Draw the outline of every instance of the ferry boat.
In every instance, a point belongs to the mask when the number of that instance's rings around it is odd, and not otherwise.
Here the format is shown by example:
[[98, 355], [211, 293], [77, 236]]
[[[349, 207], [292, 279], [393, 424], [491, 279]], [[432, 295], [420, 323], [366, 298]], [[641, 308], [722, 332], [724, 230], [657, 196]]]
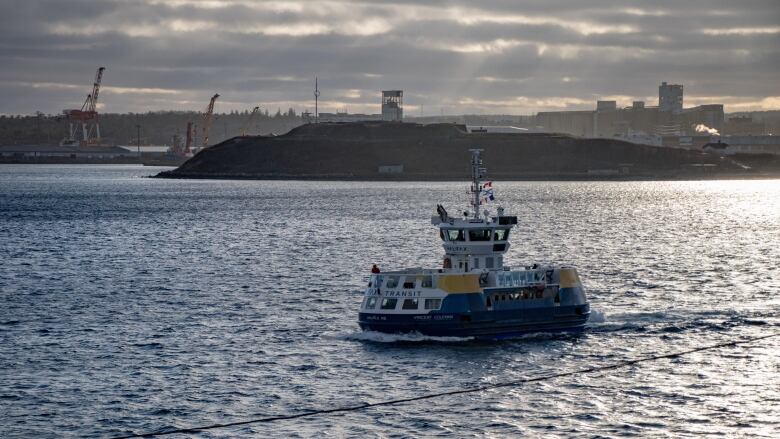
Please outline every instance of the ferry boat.
[[488, 209], [480, 210], [493, 196], [492, 182], [482, 181], [486, 172], [480, 156], [482, 149], [471, 149], [471, 211], [458, 218], [450, 217], [443, 206], [437, 205], [437, 214], [431, 221], [438, 229], [445, 253], [442, 268], [429, 269], [411, 268], [397, 271], [381, 272], [374, 266], [360, 307], [359, 324], [363, 330], [387, 333], [418, 333], [431, 336], [448, 336], [499, 339], [535, 332], [581, 331], [588, 320], [590, 309], [581, 280], [575, 267], [566, 265], [531, 264], [516, 268], [504, 264], [504, 256], [510, 247], [509, 235], [518, 222], [517, 216], [506, 214], [501, 206], [493, 216]]

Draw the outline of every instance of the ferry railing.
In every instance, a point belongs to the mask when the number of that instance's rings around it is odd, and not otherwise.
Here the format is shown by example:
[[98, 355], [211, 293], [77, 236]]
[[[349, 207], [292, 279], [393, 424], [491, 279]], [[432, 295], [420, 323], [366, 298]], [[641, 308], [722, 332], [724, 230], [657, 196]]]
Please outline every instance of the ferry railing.
[[501, 271], [497, 272], [496, 281], [497, 286], [502, 287], [518, 287], [533, 286], [542, 283], [546, 283], [546, 274], [545, 270], [537, 270], [533, 271]]
[[[439, 276], [447, 276], [449, 273], [441, 273], [436, 270], [401, 270], [385, 272], [364, 277], [364, 281], [370, 284], [369, 288], [375, 288], [379, 286], [390, 289], [403, 288], [401, 287], [410, 288], [402, 284], [410, 282], [405, 276], [415, 276], [415, 288], [437, 288]], [[541, 284], [553, 285], [547, 277], [547, 270], [520, 270], [518, 271], [494, 271], [495, 275], [495, 283], [497, 287], [522, 287], [537, 286]], [[420, 279], [419, 283], [416, 279]]]

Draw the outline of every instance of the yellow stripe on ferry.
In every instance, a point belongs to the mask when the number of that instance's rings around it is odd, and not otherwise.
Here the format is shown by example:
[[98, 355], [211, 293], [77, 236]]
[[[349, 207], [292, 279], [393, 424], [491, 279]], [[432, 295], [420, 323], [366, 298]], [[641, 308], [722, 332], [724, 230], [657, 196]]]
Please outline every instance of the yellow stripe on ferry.
[[560, 268], [560, 282], [559, 284], [561, 288], [572, 288], [581, 286], [581, 282], [576, 269], [572, 268]]
[[479, 275], [469, 274], [462, 275], [444, 275], [438, 277], [438, 288], [449, 293], [473, 293], [482, 291], [479, 284]]

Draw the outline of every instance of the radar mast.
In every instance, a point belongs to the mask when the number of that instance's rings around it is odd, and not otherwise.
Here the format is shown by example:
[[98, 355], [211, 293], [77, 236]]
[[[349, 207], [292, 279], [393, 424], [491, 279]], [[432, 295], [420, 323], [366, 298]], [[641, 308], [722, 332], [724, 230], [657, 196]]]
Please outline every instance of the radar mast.
[[471, 187], [472, 199], [473, 218], [477, 220], [481, 219], [480, 208], [480, 199], [482, 190], [481, 183], [481, 179], [486, 175], [486, 168], [482, 166], [483, 164], [480, 154], [484, 149], [471, 149], [469, 150], [472, 154], [471, 163], [472, 183]]

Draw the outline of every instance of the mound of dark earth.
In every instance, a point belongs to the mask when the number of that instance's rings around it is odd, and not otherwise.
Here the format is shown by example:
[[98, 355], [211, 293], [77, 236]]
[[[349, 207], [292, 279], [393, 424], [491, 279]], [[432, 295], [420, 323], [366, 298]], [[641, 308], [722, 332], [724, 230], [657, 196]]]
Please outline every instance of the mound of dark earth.
[[585, 139], [553, 134], [518, 134], [468, 133], [464, 126], [449, 124], [422, 125], [407, 123], [358, 122], [310, 124], [298, 127], [286, 134], [274, 137], [250, 136], [233, 138], [202, 151], [175, 170], [163, 172], [158, 177], [179, 178], [208, 178], [417, 180], [465, 179], [469, 174], [469, 148], [484, 148], [483, 156], [491, 179], [594, 179], [617, 178], [713, 178], [727, 176], [749, 176], [750, 171], [733, 160], [702, 152], [634, 144], [612, 139]]

